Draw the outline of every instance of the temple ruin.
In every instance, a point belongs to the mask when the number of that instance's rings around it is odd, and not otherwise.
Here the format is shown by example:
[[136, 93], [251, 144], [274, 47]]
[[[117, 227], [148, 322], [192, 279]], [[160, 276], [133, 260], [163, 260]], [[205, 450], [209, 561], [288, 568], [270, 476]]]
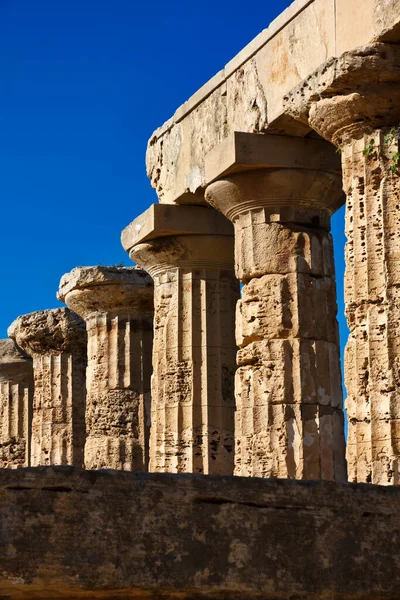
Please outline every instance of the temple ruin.
[[[400, 585], [400, 245], [400, 0], [297, 0], [151, 135], [146, 158], [148, 175], [159, 200], [128, 223], [120, 239], [135, 267], [79, 266], [61, 277], [58, 297], [67, 307], [22, 315], [9, 328], [9, 339], [0, 342], [0, 599], [119, 598], [282, 600], [399, 600]], [[346, 316], [350, 332], [343, 365], [347, 395], [343, 398], [331, 216], [346, 204]]]

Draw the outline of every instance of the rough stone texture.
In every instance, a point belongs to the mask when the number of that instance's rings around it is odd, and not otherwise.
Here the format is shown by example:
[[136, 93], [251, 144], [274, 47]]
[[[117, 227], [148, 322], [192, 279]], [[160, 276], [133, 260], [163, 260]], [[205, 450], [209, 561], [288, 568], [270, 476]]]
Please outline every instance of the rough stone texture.
[[[330, 215], [340, 203], [342, 198], [338, 169], [327, 171], [292, 167], [293, 158], [288, 151], [290, 168], [260, 169], [226, 176], [207, 187], [206, 200], [231, 219], [235, 227], [236, 274], [244, 284], [237, 310], [236, 339], [239, 347], [235, 389], [236, 397], [235, 434], [236, 441], [235, 474], [250, 476], [344, 480], [346, 476], [338, 331], [336, 317], [337, 309], [332, 240], [329, 233]], [[275, 136], [264, 137], [270, 142], [271, 150], [275, 147]], [[324, 142], [312, 141], [318, 146], [325, 147]], [[303, 149], [306, 154], [308, 146], [305, 140]], [[291, 138], [284, 138], [290, 148]]]
[[134, 267], [77, 267], [62, 277], [58, 296], [73, 310], [84, 318], [87, 324], [88, 346], [86, 421], [85, 466], [90, 469], [111, 468], [126, 470], [148, 470], [149, 452], [150, 406], [150, 388], [153, 327], [153, 281], [147, 273]]
[[298, 482], [209, 476], [82, 471], [68, 467], [0, 471], [0, 587], [2, 598], [9, 600], [31, 600], [91, 598], [213, 599], [312, 600], [399, 600], [400, 489], [328, 482]]
[[33, 378], [32, 360], [21, 350], [12, 339], [0, 340], [0, 468], [14, 468], [30, 466], [30, 445], [32, 412]]
[[[347, 143], [343, 152], [344, 180], [347, 198], [346, 233], [347, 239], [345, 288], [346, 314], [351, 334], [346, 348], [345, 365], [346, 385], [348, 393], [346, 407], [349, 420], [348, 455], [350, 481], [370, 481], [383, 485], [400, 483], [400, 405], [399, 284], [400, 184], [399, 175], [390, 172], [390, 157], [398, 148], [398, 141], [392, 144], [384, 143], [386, 130], [376, 130], [372, 135], [369, 131], [363, 138]], [[373, 152], [364, 157], [363, 151], [370, 141], [371, 134], [377, 144]]]
[[[392, 42], [400, 42], [400, 0], [297, 0], [273, 22], [175, 112], [174, 116], [155, 132], [148, 143], [147, 168], [148, 174], [161, 202], [202, 204], [204, 189], [210, 183], [204, 167], [205, 156], [235, 131], [251, 133], [278, 133], [303, 136], [312, 130], [310, 125], [294, 121], [286, 112], [284, 97], [296, 86], [321, 67], [320, 82], [322, 86], [331, 72], [326, 70], [327, 61], [331, 62], [344, 53], [378, 40]], [[333, 82], [341, 75], [332, 71]]]
[[[150, 451], [150, 471], [232, 474], [234, 449], [234, 402], [233, 383], [235, 367], [235, 350], [234, 327], [235, 305], [239, 295], [239, 285], [233, 273], [233, 232], [230, 224], [213, 209], [200, 207], [168, 207], [156, 205], [131, 224], [122, 235], [124, 245], [132, 259], [153, 275], [155, 287], [155, 308], [152, 393], [152, 407]], [[159, 237], [155, 228], [150, 235], [148, 226], [142, 226], [143, 243], [136, 225], [152, 219], [154, 209], [168, 216], [170, 233], [176, 223], [177, 236]], [[181, 210], [187, 217], [186, 235], [182, 234]], [[202, 233], [190, 234], [197, 230], [199, 222], [208, 223]], [[216, 234], [216, 224], [221, 222], [220, 235]]]
[[82, 467], [85, 432], [84, 412], [85, 396], [86, 343], [85, 324], [79, 316], [64, 308], [50, 310], [40, 311], [18, 317], [9, 328], [8, 333], [26, 353], [33, 357], [34, 389], [31, 446], [31, 465], [69, 464]]
[[399, 378], [400, 348], [398, 342], [399, 316], [399, 286], [400, 182], [398, 172], [392, 173], [393, 157], [399, 149], [398, 135], [390, 135], [390, 126], [397, 127], [400, 121], [400, 47], [395, 45], [376, 44], [345, 55], [336, 63], [330, 64], [329, 69], [336, 72], [336, 83], [322, 91], [318, 72], [290, 95], [287, 106], [297, 118], [306, 119], [322, 135], [341, 147], [344, 187], [347, 196], [346, 213], [346, 261], [345, 294], [347, 320], [351, 332], [345, 355], [345, 373], [348, 395], [346, 406], [349, 422], [348, 450], [349, 480], [384, 484], [400, 484], [400, 443]]

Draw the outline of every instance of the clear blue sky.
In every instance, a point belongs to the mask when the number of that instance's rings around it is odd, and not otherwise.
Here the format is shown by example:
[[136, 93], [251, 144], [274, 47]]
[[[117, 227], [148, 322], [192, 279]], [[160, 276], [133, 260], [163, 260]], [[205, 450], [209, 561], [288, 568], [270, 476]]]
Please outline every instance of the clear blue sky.
[[[130, 263], [120, 244], [120, 231], [157, 198], [146, 177], [144, 160], [147, 141], [154, 129], [168, 119], [181, 104], [290, 4], [288, 0], [253, 2], [247, 5], [237, 0], [167, 1], [107, 0], [0, 0], [0, 154], [1, 254], [0, 337], [6, 337], [7, 326], [18, 314], [59, 306], [55, 295], [61, 275], [78, 265]], [[343, 262], [343, 214], [342, 210], [334, 219], [339, 300], [342, 296]], [[346, 336], [344, 320], [341, 316], [342, 344]]]

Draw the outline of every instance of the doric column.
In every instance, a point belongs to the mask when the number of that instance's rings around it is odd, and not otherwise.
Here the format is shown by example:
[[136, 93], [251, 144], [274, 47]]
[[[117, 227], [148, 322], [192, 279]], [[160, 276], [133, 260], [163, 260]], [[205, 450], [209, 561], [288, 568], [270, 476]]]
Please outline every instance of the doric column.
[[148, 452], [152, 339], [153, 301], [153, 282], [147, 273], [135, 267], [77, 267], [61, 279], [58, 297], [87, 322], [88, 348], [85, 465], [88, 469], [111, 468], [115, 469], [143, 471], [148, 469]]
[[26, 467], [30, 465], [30, 445], [32, 412], [33, 378], [32, 360], [10, 339], [0, 340], [0, 468], [11, 468]]
[[150, 454], [150, 471], [233, 474], [233, 455], [234, 405], [233, 382], [235, 365], [234, 314], [240, 286], [233, 273], [233, 231], [230, 223], [216, 211], [206, 207], [157, 205], [151, 207], [122, 232], [122, 243], [132, 259], [149, 272], [154, 279], [155, 293], [155, 307]]
[[31, 447], [31, 466], [64, 464], [82, 466], [85, 431], [84, 416], [85, 393], [86, 345], [85, 324], [77, 315], [65, 308], [40, 311], [18, 317], [9, 328], [8, 333], [26, 353], [33, 358], [34, 386]]
[[206, 172], [210, 180], [218, 178], [206, 189], [206, 200], [233, 221], [235, 232], [236, 274], [243, 284], [242, 297], [237, 309], [236, 336], [239, 348], [235, 390], [237, 410], [235, 424], [236, 447], [235, 474], [246, 476], [341, 480], [346, 478], [345, 454], [335, 278], [332, 240], [330, 234], [330, 216], [342, 203], [340, 164], [331, 146], [325, 141], [264, 135], [236, 133], [206, 156]]
[[345, 378], [348, 395], [346, 405], [349, 422], [348, 447], [349, 480], [387, 485], [400, 483], [400, 196], [400, 179], [398, 165], [400, 122], [400, 46], [377, 44], [359, 52], [343, 56], [342, 63], [346, 62], [346, 72], [341, 88], [338, 84], [324, 99], [310, 104], [309, 124], [324, 137], [330, 140], [341, 150], [344, 187], [347, 196], [346, 213], [346, 265], [345, 290], [346, 312], [350, 333], [345, 356]]

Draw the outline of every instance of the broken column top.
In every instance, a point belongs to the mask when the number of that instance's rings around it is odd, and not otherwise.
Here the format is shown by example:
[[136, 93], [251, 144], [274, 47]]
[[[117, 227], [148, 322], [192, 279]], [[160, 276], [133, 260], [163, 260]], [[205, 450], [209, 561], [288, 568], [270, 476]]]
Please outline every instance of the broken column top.
[[64, 352], [81, 354], [86, 349], [86, 327], [84, 321], [76, 314], [71, 311], [67, 308], [58, 308], [56, 309], [44, 310], [31, 313], [18, 317], [10, 326], [8, 330], [8, 335], [26, 352], [30, 355], [55, 354]]
[[7, 338], [9, 339], [0, 340], [0, 381], [12, 380], [13, 381], [32, 381], [32, 359], [18, 346], [14, 340]]
[[153, 312], [153, 281], [149, 274], [139, 267], [95, 266], [87, 266], [85, 267], [76, 267], [70, 272], [62, 276], [57, 297], [85, 319], [92, 313], [115, 311], [138, 311], [145, 315]]

